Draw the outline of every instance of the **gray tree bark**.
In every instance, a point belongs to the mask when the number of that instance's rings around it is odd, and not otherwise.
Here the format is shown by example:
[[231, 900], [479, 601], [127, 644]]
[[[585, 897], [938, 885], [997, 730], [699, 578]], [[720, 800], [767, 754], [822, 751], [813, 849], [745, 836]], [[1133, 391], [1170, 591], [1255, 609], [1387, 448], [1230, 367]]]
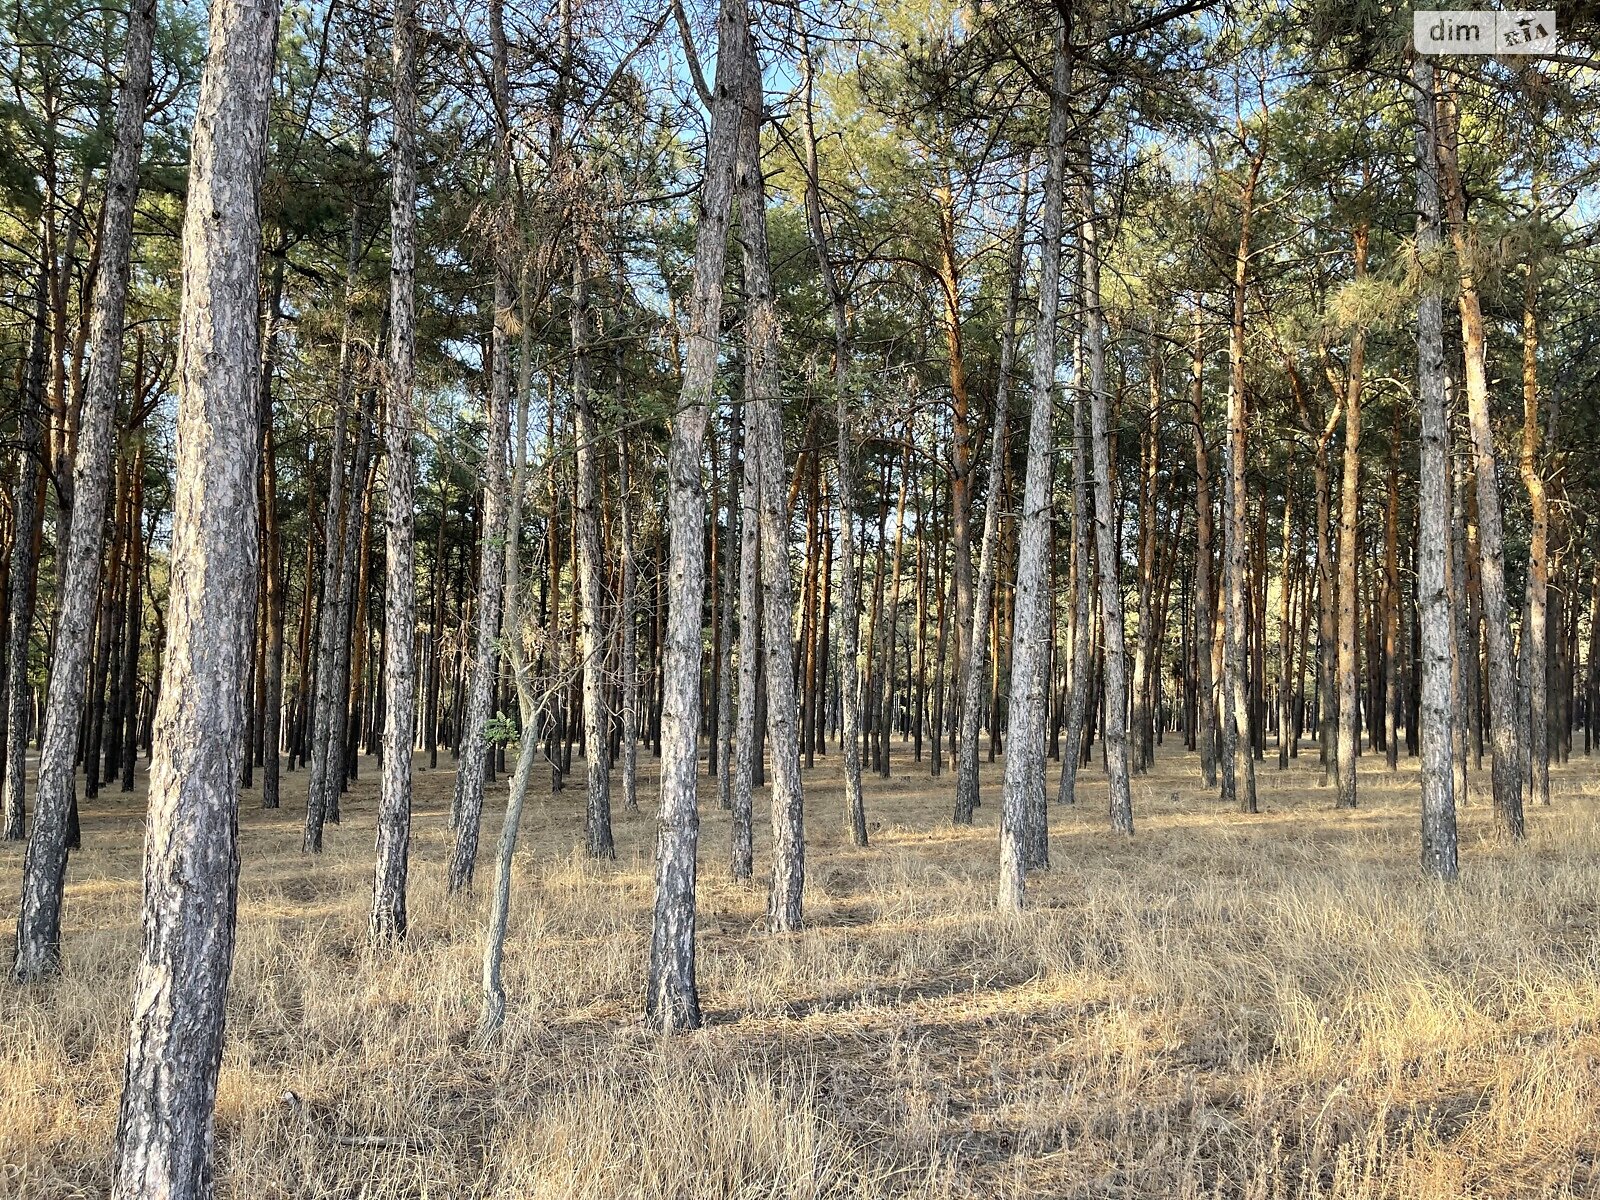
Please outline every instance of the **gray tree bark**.
[[[1453, 761], [1457, 744], [1453, 735], [1451, 645], [1454, 630], [1447, 577], [1451, 547], [1449, 425], [1444, 357], [1441, 291], [1436, 285], [1425, 287], [1419, 298], [1417, 325], [1418, 383], [1421, 430], [1418, 513], [1417, 594], [1421, 632], [1419, 730], [1421, 806], [1421, 866], [1426, 873], [1445, 881], [1457, 879], [1458, 858]], [[1416, 246], [1419, 260], [1426, 264], [1442, 250], [1433, 65], [1425, 56], [1416, 56], [1411, 64], [1416, 118]]]
[[452, 814], [455, 833], [446, 889], [452, 894], [471, 887], [475, 871], [484, 798], [488, 722], [498, 670], [497, 640], [501, 630], [501, 605], [505, 566], [507, 445], [509, 439], [511, 315], [513, 301], [512, 254], [508, 227], [511, 139], [509, 110], [508, 53], [503, 24], [503, 4], [493, 0], [488, 8], [492, 48], [492, 87], [496, 117], [497, 144], [494, 171], [494, 326], [483, 500], [483, 525], [475, 615], [476, 624], [474, 654], [453, 796]]
[[1245, 392], [1245, 305], [1249, 252], [1250, 225], [1255, 188], [1262, 160], [1256, 157], [1241, 196], [1241, 230], [1235, 258], [1232, 286], [1233, 313], [1230, 328], [1230, 379], [1227, 403], [1228, 432], [1226, 463], [1228, 490], [1225, 525], [1224, 680], [1226, 715], [1223, 722], [1224, 762], [1224, 799], [1233, 799], [1242, 813], [1258, 812], [1250, 719], [1250, 706], [1246, 644], [1246, 565], [1248, 554], [1248, 503], [1245, 470], [1248, 419]]
[[740, 227], [746, 292], [747, 404], [753, 427], [745, 452], [756, 459], [762, 630], [764, 634], [767, 735], [772, 757], [771, 810], [773, 869], [767, 919], [773, 932], [791, 932], [800, 929], [805, 869], [805, 842], [797, 717], [799, 709], [794, 666], [792, 588], [776, 303], [773, 290], [760, 157], [760, 133], [763, 116], [763, 84], [754, 45], [747, 42], [736, 180], [740, 201]]
[[1493, 798], [1501, 833], [1515, 841], [1525, 836], [1514, 654], [1510, 629], [1504, 570], [1502, 514], [1486, 361], [1486, 338], [1473, 256], [1476, 237], [1467, 220], [1466, 197], [1457, 160], [1457, 119], [1452, 99], [1446, 94], [1437, 101], [1440, 177], [1446, 217], [1455, 251], [1458, 286], [1457, 304], [1462, 327], [1468, 419], [1476, 477], [1479, 543], [1479, 587], [1488, 652]]
[[[513, 867], [528, 787], [543, 739], [545, 701], [537, 690], [523, 640], [528, 621], [523, 599], [520, 541], [523, 499], [527, 477], [527, 437], [532, 328], [524, 302], [513, 452], [513, 465], [503, 557], [504, 583], [503, 619], [506, 653], [518, 702], [520, 719], [519, 750], [512, 776], [496, 850], [496, 870], [482, 973], [483, 1007], [477, 1034], [481, 1045], [494, 1041], [503, 1025], [506, 1002], [502, 968], [509, 916]], [[501, 0], [495, 0], [496, 20], [500, 20]]]
[[396, 0], [393, 21], [393, 157], [391, 191], [390, 329], [388, 390], [385, 408], [386, 484], [386, 550], [382, 767], [372, 910], [369, 921], [369, 937], [375, 944], [402, 941], [407, 933], [406, 895], [412, 792], [416, 610], [414, 552], [415, 215], [417, 183], [416, 43], [418, 34], [414, 0]]
[[[1360, 728], [1360, 707], [1358, 699], [1358, 607], [1357, 566], [1360, 490], [1360, 446], [1365, 333], [1358, 327], [1351, 336], [1349, 366], [1344, 391], [1345, 441], [1341, 485], [1338, 551], [1338, 644], [1339, 718], [1336, 761], [1336, 808], [1356, 807], [1356, 770]], [[1356, 230], [1354, 248], [1355, 278], [1359, 283], [1366, 275], [1367, 231], [1364, 225]]]
[[41, 518], [39, 498], [43, 482], [42, 421], [45, 370], [47, 306], [45, 272], [41, 266], [36, 288], [35, 305], [18, 419], [18, 470], [12, 496], [13, 534], [10, 569], [5, 707], [4, 840], [23, 841], [26, 821], [26, 750], [32, 692], [28, 677], [28, 661], [37, 592], [36, 528]]
[[966, 638], [970, 651], [961, 665], [961, 697], [957, 751], [954, 823], [970, 825], [980, 801], [979, 772], [979, 743], [983, 689], [988, 672], [986, 631], [990, 624], [996, 580], [1003, 471], [1007, 455], [1011, 376], [1014, 368], [1017, 315], [1021, 286], [1028, 201], [1028, 175], [1024, 169], [1019, 209], [1009, 257], [1007, 298], [1001, 326], [1000, 359], [985, 494], [985, 515], [980, 541], [978, 570], [973, 589], [972, 626]]
[[1095, 539], [1104, 658], [1104, 699], [1103, 742], [1108, 776], [1110, 820], [1114, 831], [1131, 836], [1134, 832], [1127, 744], [1127, 680], [1123, 605], [1117, 547], [1112, 522], [1113, 507], [1110, 471], [1110, 436], [1105, 379], [1104, 327], [1100, 300], [1098, 231], [1093, 186], [1087, 180], [1079, 185], [1083, 279], [1083, 298], [1093, 466]]
[[[1033, 814], [1045, 811], [1043, 788], [1050, 632], [1050, 569], [1054, 443], [1053, 428], [1061, 249], [1070, 94], [1069, 23], [1063, 12], [1055, 20], [1046, 166], [1041, 215], [1041, 271], [1031, 367], [1031, 400], [1022, 506], [1018, 527], [1017, 573], [1013, 615], [1011, 681], [1000, 836], [999, 907], [1014, 912], [1023, 908], [1026, 868], [1048, 866], [1047, 829]], [[973, 628], [973, 658], [979, 657], [977, 629]], [[996, 510], [998, 494], [990, 493], [988, 512]], [[986, 552], [990, 524], [985, 516]]]
[[586, 851], [590, 857], [612, 859], [615, 855], [611, 822], [608, 750], [610, 714], [606, 699], [605, 669], [607, 638], [600, 543], [597, 482], [600, 436], [594, 396], [589, 383], [587, 289], [581, 259], [575, 267], [572, 313], [573, 358], [572, 379], [576, 426], [576, 532], [580, 607], [579, 653], [582, 666], [582, 680], [586, 774]]
[[213, 1110], [223, 1045], [225, 997], [233, 954], [238, 871], [237, 826], [238, 784], [257, 577], [257, 539], [239, 533], [257, 526], [259, 273], [260, 200], [279, 6], [216, 0], [210, 11], [209, 51], [196, 105], [182, 251], [183, 296], [179, 321], [176, 499], [171, 532], [168, 631], [153, 738], [145, 848], [142, 952], [133, 987], [132, 1019], [118, 1123], [111, 1195], [117, 1200], [207, 1200], [212, 1191]]
[[116, 110], [90, 330], [91, 357], [73, 467], [72, 507], [64, 561], [58, 564], [57, 622], [37, 777], [35, 817], [24, 862], [13, 974], [28, 981], [56, 968], [59, 955], [61, 909], [68, 853], [68, 820], [73, 803], [74, 772], [99, 590], [108, 489], [123, 357], [123, 337], [140, 159], [156, 17], [154, 0], [137, 0], [129, 7], [122, 88]]
[[705, 500], [700, 470], [705, 431], [714, 392], [733, 170], [740, 115], [741, 76], [749, 33], [745, 0], [722, 0], [718, 18], [718, 59], [704, 177], [701, 185], [690, 318], [678, 412], [672, 418], [667, 467], [668, 607], [662, 668], [660, 825], [650, 958], [645, 1003], [647, 1021], [665, 1033], [697, 1028], [702, 1022], [695, 976], [697, 809], [697, 733], [700, 705], [701, 619], [705, 581], [704, 542]]
[[1213, 526], [1209, 454], [1205, 439], [1202, 402], [1204, 359], [1199, 307], [1194, 308], [1191, 356], [1191, 402], [1196, 480], [1196, 534], [1194, 591], [1196, 682], [1196, 740], [1201, 762], [1203, 784], [1209, 789], [1217, 786], [1217, 747], [1212, 652], [1215, 636], [1212, 582]]
[[[739, 882], [751, 879], [753, 872], [753, 789], [756, 739], [759, 601], [759, 539], [758, 458], [748, 440], [742, 453], [739, 510], [740, 550], [738, 568], [739, 616], [736, 725], [733, 732], [730, 789], [731, 828], [730, 876]], [[754, 432], [754, 421], [741, 416], [746, 427]]]
[[812, 69], [808, 50], [804, 58], [802, 117], [806, 168], [805, 199], [809, 229], [830, 309], [834, 339], [832, 371], [836, 422], [835, 490], [839, 522], [840, 583], [837, 622], [840, 705], [840, 740], [844, 790], [844, 818], [855, 846], [866, 847], [868, 835], [861, 781], [861, 727], [859, 670], [860, 604], [855, 571], [854, 502], [854, 398], [851, 384], [852, 354], [849, 318], [845, 294], [833, 262], [821, 206], [816, 137], [812, 112]]

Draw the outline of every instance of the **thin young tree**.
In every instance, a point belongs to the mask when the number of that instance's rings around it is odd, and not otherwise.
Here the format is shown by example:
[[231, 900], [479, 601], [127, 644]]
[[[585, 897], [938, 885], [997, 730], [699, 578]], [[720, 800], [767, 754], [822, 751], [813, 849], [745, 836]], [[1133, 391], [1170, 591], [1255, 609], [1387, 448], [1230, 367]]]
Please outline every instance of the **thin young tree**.
[[257, 542], [239, 532], [256, 528], [260, 439], [258, 403], [260, 204], [279, 6], [216, 0], [210, 11], [209, 49], [195, 109], [182, 248], [182, 292], [177, 373], [176, 483], [169, 558], [168, 630], [154, 730], [145, 846], [142, 952], [132, 988], [132, 1021], [117, 1128], [111, 1194], [114, 1200], [208, 1200], [212, 1193], [213, 1111], [223, 1048], [224, 1004], [233, 956], [239, 861], [237, 842], [238, 783], [257, 580]]

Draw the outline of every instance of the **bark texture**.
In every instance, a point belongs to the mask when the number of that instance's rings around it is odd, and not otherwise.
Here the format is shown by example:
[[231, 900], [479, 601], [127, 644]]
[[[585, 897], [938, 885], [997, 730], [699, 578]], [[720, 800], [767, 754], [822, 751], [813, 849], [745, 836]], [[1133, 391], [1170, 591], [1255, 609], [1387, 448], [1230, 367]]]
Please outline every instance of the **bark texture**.
[[393, 157], [391, 195], [390, 329], [388, 391], [385, 407], [386, 485], [386, 550], [382, 759], [373, 899], [368, 935], [375, 944], [402, 941], [407, 933], [406, 896], [411, 812], [415, 674], [414, 453], [416, 139], [417, 135], [416, 60], [417, 25], [414, 0], [396, 0], [393, 25]]
[[665, 1033], [695, 1028], [702, 1022], [695, 977], [697, 809], [697, 734], [700, 706], [701, 617], [705, 583], [704, 539], [705, 497], [700, 471], [704, 437], [714, 390], [734, 161], [740, 116], [741, 79], [748, 35], [748, 19], [744, 0], [723, 0], [718, 17], [718, 60], [704, 178], [701, 186], [690, 314], [679, 408], [672, 418], [667, 467], [667, 522], [670, 539], [667, 569], [668, 608], [662, 666], [661, 723], [661, 790], [655, 897], [645, 1006], [648, 1023]]
[[[24, 862], [14, 970], [18, 979], [32, 979], [54, 968], [58, 959], [62, 900], [68, 854], [68, 821], [73, 802], [75, 764], [85, 699], [86, 672], [100, 591], [102, 550], [123, 356], [123, 337], [140, 158], [156, 17], [154, 0], [136, 0], [129, 8], [124, 57], [124, 82], [115, 114], [90, 330], [91, 359], [74, 460], [71, 516], [57, 599], [57, 621], [37, 777], [35, 817]], [[99, 770], [93, 753], [88, 764], [91, 777]]]
[[112, 1195], [117, 1200], [205, 1200], [212, 1192], [213, 1110], [223, 1045], [224, 1003], [233, 955], [238, 870], [237, 825], [238, 784], [257, 577], [257, 540], [239, 535], [257, 521], [259, 209], [278, 6], [217, 0], [210, 9], [209, 50], [196, 107], [182, 254], [183, 297], [179, 322], [175, 505], [171, 537], [168, 630], [154, 731], [145, 848], [142, 954], [134, 982], [131, 1026], [117, 1130]]

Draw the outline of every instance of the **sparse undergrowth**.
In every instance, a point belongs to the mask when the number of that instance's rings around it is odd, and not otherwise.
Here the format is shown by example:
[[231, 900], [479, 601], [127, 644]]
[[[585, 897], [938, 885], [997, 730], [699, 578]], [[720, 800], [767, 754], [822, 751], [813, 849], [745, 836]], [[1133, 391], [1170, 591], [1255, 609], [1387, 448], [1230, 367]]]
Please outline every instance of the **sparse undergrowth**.
[[[265, 814], [244, 794], [240, 927], [217, 1117], [219, 1196], [248, 1198], [521, 1197], [1367, 1197], [1556, 1196], [1600, 1194], [1600, 827], [1600, 777], [1587, 762], [1556, 769], [1553, 806], [1533, 811], [1526, 846], [1495, 843], [1483, 789], [1463, 812], [1463, 882], [1443, 889], [1418, 874], [1415, 768], [1390, 778], [1376, 755], [1361, 762], [1361, 809], [1337, 813], [1309, 755], [1286, 776], [1262, 771], [1263, 816], [1241, 817], [1204, 796], [1191, 758], [1167, 746], [1153, 775], [1134, 780], [1137, 838], [1123, 843], [1106, 830], [1104, 782], [1087, 772], [1076, 808], [1052, 808], [1052, 870], [1029, 878], [1031, 912], [1012, 920], [994, 911], [998, 769], [987, 768], [985, 802], [971, 831], [948, 825], [950, 777], [933, 783], [903, 755], [895, 779], [868, 789], [871, 848], [841, 842], [838, 779], [831, 763], [808, 774], [808, 928], [796, 937], [762, 933], [764, 890], [726, 882], [727, 821], [703, 786], [700, 979], [709, 1028], [672, 1041], [646, 1033], [637, 1018], [648, 931], [654, 819], [618, 813], [616, 864], [581, 858], [581, 793], [537, 797], [527, 812], [507, 964], [510, 1005], [504, 1039], [487, 1052], [475, 1045], [484, 894], [452, 904], [444, 895], [449, 774], [418, 771], [410, 944], [394, 956], [366, 949], [375, 772], [369, 762], [320, 861], [299, 854], [299, 775], [286, 778], [284, 810]], [[142, 796], [111, 793], [84, 808], [84, 848], [70, 868], [65, 977], [35, 990], [0, 989], [0, 1197], [37, 1200], [105, 1194], [138, 932]], [[0, 918], [14, 921], [21, 846], [0, 849]]]

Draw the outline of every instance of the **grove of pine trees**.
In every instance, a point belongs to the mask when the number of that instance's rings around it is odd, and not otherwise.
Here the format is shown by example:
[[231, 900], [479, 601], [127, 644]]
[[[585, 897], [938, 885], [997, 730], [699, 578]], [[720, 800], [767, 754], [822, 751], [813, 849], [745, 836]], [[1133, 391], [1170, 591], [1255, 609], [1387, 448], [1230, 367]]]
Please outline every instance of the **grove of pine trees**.
[[[1244, 6], [1209, 0], [600, 6], [590, 0], [267, 4], [18, 0], [3, 16], [0, 109], [0, 765], [18, 1003], [48, 1023], [51, 989], [73, 972], [73, 858], [106, 828], [90, 807], [131, 793], [144, 831], [143, 908], [113, 1172], [115, 1196], [208, 1197], [241, 874], [241, 807], [275, 810], [314, 876], [328, 847], [349, 843], [352, 787], [377, 779], [367, 955], [405, 954], [417, 875], [434, 871], [483, 954], [477, 1047], [492, 1047], [519, 1001], [506, 976], [511, 915], [540, 901], [519, 862], [529, 801], [577, 815], [576, 853], [604, 876], [631, 821], [655, 829], [647, 953], [627, 965], [647, 1027], [676, 1035], [709, 1020], [696, 972], [703, 877], [763, 890], [766, 938], [806, 927], [816, 824], [870, 862], [885, 826], [874, 803], [913, 778], [932, 826], [993, 825], [986, 888], [1002, 913], [1027, 912], [1034, 880], [1064, 862], [1050, 824], [1091, 789], [1107, 837], [1137, 840], [1178, 779], [1248, 837], [1299, 768], [1313, 762], [1318, 804], [1358, 821], [1375, 771], [1404, 781], [1421, 873], [1459, 888], [1481, 842], [1457, 835], [1458, 814], [1481, 805], [1509, 850], [1539, 831], [1557, 768], [1600, 742], [1599, 65], [1583, 6], [1557, 7], [1561, 51], [1504, 58], [1416, 54], [1409, 9], [1365, 0]], [[414, 812], [419, 778], [452, 771], [447, 814]], [[445, 825], [446, 862], [413, 861], [420, 821]], [[728, 841], [702, 838], [703, 812], [727, 813]]]

